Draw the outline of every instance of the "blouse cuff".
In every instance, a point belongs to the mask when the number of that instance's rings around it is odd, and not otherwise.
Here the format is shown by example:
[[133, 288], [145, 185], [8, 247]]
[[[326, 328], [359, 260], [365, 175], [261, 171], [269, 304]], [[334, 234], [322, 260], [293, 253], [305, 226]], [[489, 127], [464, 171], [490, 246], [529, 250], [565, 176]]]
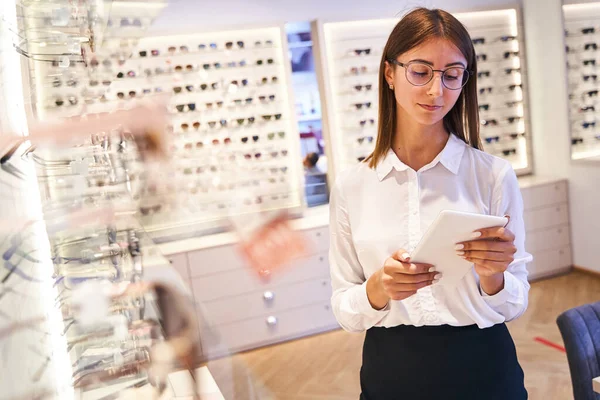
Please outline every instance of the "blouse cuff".
[[521, 283], [514, 275], [507, 271], [504, 271], [504, 287], [501, 291], [494, 295], [489, 295], [480, 287], [480, 291], [484, 300], [485, 300], [487, 304], [493, 308], [503, 305], [507, 303], [519, 304], [523, 303], [523, 301], [519, 287]]

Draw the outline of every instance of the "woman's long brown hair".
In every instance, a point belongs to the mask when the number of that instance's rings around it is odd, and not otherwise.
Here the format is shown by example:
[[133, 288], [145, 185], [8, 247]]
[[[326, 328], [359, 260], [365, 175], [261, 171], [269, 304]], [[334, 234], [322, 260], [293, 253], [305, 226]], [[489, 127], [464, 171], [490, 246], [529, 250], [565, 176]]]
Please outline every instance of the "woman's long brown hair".
[[[467, 61], [467, 68], [472, 74], [454, 106], [443, 119], [444, 126], [447, 131], [454, 134], [471, 146], [478, 149], [482, 149], [481, 140], [479, 134], [479, 119], [477, 93], [477, 71], [476, 56], [472, 41], [468, 32], [461, 22], [449, 13], [438, 9], [417, 8], [404, 16], [395, 27], [389, 37], [383, 52], [380, 64], [379, 77], [379, 101], [378, 134], [374, 151], [364, 160], [371, 168], [375, 168], [384, 157], [392, 146], [396, 126], [397, 106], [394, 90], [390, 90], [385, 77], [385, 65], [387, 58], [395, 59], [400, 55], [432, 39], [445, 39], [454, 44], [461, 52]], [[402, 68], [393, 65], [392, 68]]]

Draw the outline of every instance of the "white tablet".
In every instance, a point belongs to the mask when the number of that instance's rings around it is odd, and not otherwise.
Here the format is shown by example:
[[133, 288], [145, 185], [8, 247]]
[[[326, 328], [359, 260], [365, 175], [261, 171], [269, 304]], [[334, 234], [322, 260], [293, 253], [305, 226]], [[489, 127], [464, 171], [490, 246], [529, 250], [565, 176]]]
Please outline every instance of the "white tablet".
[[455, 246], [459, 242], [474, 240], [472, 236], [473, 232], [480, 229], [505, 226], [509, 218], [447, 210], [443, 210], [434, 221], [424, 235], [411, 255], [411, 262], [432, 264], [443, 275], [438, 285], [455, 286], [471, 269], [473, 263], [465, 260], [456, 254]]

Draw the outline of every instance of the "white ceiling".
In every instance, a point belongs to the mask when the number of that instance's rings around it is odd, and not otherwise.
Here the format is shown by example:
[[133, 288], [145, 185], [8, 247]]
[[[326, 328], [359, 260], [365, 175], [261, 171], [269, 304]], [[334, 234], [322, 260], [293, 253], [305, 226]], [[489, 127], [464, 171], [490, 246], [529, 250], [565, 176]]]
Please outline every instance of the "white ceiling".
[[169, 5], [150, 29], [149, 35], [184, 33], [217, 30], [241, 27], [249, 27], [317, 19], [332, 20], [344, 20], [378, 18], [387, 18], [401, 15], [407, 10], [417, 6], [438, 7], [457, 12], [505, 8], [519, 4], [521, 0], [354, 0], [171, 0]]

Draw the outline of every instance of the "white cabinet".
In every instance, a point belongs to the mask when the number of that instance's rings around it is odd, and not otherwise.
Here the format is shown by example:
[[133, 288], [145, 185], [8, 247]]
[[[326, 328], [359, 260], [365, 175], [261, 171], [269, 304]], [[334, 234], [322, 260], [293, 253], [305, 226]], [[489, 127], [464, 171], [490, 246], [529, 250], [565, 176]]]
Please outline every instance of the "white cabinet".
[[532, 185], [522, 189], [524, 208], [524, 221], [527, 232], [525, 249], [533, 255], [534, 259], [528, 266], [530, 280], [551, 276], [568, 271], [572, 266], [572, 261], [569, 218], [568, 189], [566, 180], [560, 180], [553, 182], [548, 182], [538, 185]]

